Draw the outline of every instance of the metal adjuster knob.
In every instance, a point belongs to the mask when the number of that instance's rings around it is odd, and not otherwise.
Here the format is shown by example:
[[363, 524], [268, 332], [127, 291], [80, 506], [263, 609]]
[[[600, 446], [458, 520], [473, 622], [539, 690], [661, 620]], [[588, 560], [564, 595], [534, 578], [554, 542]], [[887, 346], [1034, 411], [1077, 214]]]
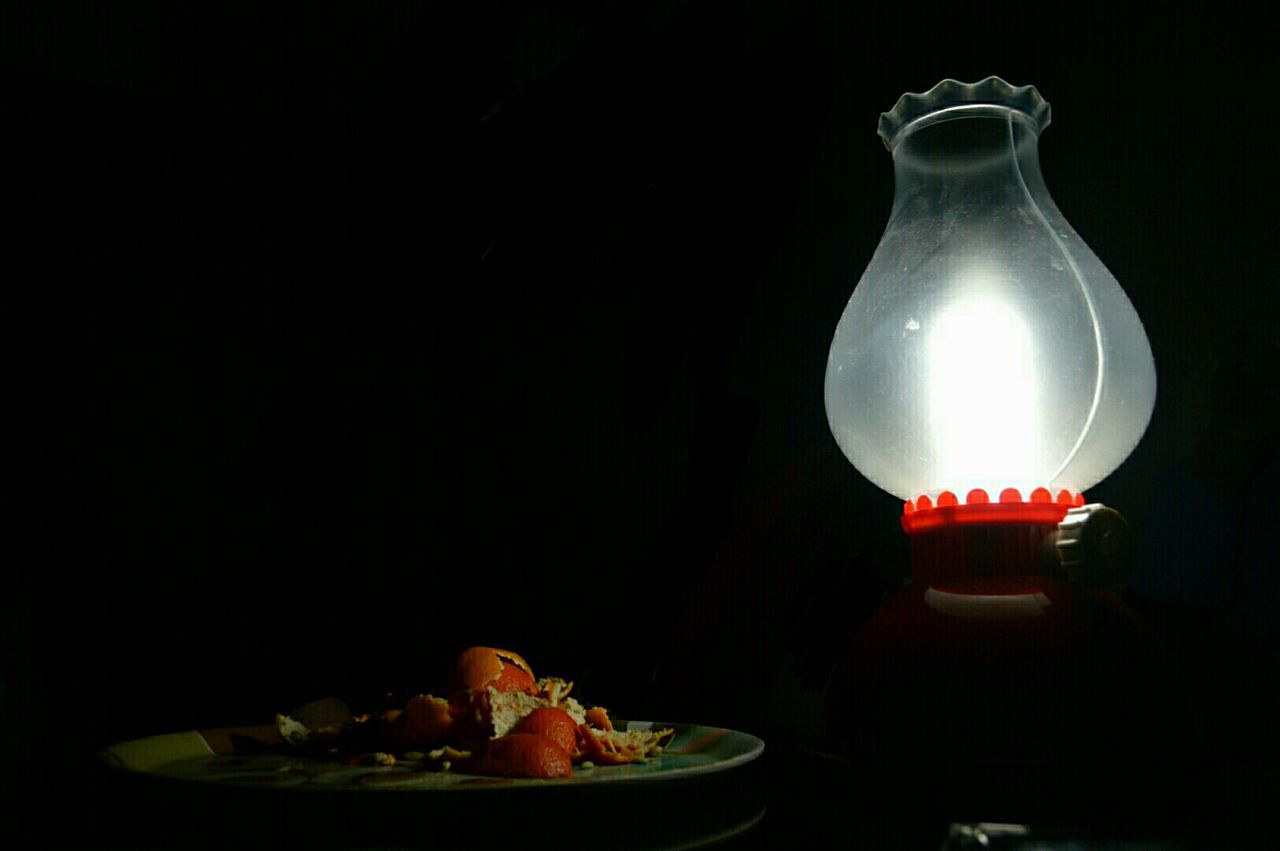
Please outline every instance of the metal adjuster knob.
[[1128, 523], [1119, 512], [1098, 503], [1070, 509], [1059, 525], [1052, 542], [1062, 570], [1076, 584], [1089, 588], [1112, 588], [1122, 585], [1130, 575], [1130, 561], [1131, 539]]

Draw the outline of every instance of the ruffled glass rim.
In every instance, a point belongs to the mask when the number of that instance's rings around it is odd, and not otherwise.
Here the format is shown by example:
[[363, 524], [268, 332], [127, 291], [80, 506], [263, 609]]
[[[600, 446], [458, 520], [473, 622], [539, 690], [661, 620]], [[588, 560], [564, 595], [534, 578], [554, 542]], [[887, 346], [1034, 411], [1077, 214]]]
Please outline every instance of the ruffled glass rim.
[[908, 128], [919, 126], [918, 122], [939, 112], [959, 108], [966, 108], [966, 114], [973, 114], [971, 108], [985, 106], [1016, 111], [1026, 117], [1034, 127], [1038, 135], [1051, 121], [1050, 107], [1033, 85], [1014, 87], [999, 77], [991, 76], [977, 83], [963, 83], [953, 79], [945, 79], [924, 93], [904, 93], [891, 110], [880, 115], [878, 131], [887, 149], [892, 150]]

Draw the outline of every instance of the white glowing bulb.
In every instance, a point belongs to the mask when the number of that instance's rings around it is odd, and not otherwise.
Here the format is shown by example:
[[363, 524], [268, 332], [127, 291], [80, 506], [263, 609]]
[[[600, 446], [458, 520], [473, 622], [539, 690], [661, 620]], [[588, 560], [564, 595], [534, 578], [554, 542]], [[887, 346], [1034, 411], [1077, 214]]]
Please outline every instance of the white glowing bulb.
[[998, 482], [1026, 492], [1042, 483], [1024, 477], [1035, 468], [1034, 438], [1036, 431], [1037, 391], [1034, 372], [1034, 354], [1026, 324], [1004, 303], [990, 296], [976, 295], [950, 305], [939, 314], [928, 337], [930, 429], [936, 452], [936, 482], [926, 490], [940, 491], [960, 483]]
[[1048, 106], [1032, 87], [1014, 88], [994, 77], [972, 86], [946, 81], [924, 95], [907, 95], [881, 119], [881, 130], [895, 162], [895, 201], [889, 224], [837, 327], [829, 356], [825, 392], [829, 423], [842, 451], [871, 482], [904, 499], [950, 490], [962, 499], [971, 489], [982, 488], [993, 499], [1006, 488], [1017, 488], [1025, 500], [1035, 487], [1078, 492], [1100, 481], [1125, 459], [1145, 430], [1155, 399], [1155, 366], [1140, 320], [1116, 281], [1060, 214], [1045, 188], [1038, 164], [1037, 138], [1048, 122]]

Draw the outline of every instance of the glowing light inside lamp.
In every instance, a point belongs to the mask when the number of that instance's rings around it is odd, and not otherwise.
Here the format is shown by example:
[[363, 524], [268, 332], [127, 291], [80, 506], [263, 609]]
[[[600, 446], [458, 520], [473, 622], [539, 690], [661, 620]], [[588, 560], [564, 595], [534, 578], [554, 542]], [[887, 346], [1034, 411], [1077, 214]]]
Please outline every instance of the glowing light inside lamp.
[[936, 467], [933, 491], [951, 488], [962, 494], [981, 486], [994, 496], [1002, 486], [1016, 487], [1026, 494], [1037, 485], [1035, 449], [1037, 393], [1033, 346], [1028, 328], [1014, 310], [991, 295], [972, 294], [947, 306], [938, 316], [928, 337], [928, 398]]

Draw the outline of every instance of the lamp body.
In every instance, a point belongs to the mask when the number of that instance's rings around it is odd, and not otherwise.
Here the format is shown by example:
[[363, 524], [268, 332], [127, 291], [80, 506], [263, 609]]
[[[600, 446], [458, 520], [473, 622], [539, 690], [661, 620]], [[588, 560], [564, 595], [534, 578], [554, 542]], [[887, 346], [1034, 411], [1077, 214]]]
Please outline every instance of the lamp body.
[[1153, 633], [1114, 592], [1082, 588], [1050, 568], [1042, 553], [1058, 527], [1051, 522], [948, 525], [912, 532], [913, 580], [874, 612], [832, 674], [827, 693], [827, 731], [855, 757], [913, 766], [1018, 764], [1096, 770], [1138, 765], [1150, 768], [1185, 761], [1199, 752], [1196, 730], [1166, 655]]
[[833, 434], [848, 459], [874, 484], [906, 501], [902, 525], [912, 539], [913, 582], [873, 613], [828, 682], [828, 730], [857, 756], [925, 767], [951, 761], [1094, 766], [1158, 762], [1184, 756], [1193, 730], [1157, 641], [1117, 595], [1076, 585], [1042, 556], [1070, 507], [1083, 504], [1080, 492], [1101, 480], [1126, 458], [1146, 429], [1157, 391], [1154, 364], [1140, 318], [1114, 278], [1061, 215], [1045, 188], [1036, 148], [1050, 110], [1035, 90], [991, 78], [972, 86], [946, 81], [923, 95], [906, 95], [880, 122], [895, 168], [895, 197], [888, 226], [836, 327], [827, 367], [824, 400]]

